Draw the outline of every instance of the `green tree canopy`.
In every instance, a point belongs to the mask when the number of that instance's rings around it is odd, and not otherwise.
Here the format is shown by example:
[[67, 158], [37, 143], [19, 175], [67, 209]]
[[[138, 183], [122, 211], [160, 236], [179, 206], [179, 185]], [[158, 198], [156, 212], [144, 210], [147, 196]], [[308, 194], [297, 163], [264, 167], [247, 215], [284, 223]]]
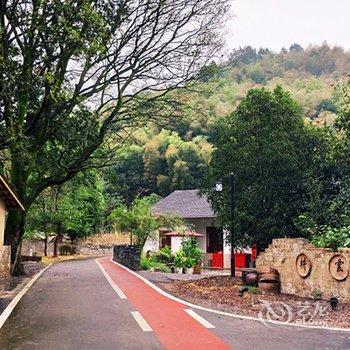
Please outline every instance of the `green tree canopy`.
[[56, 186], [45, 190], [31, 207], [28, 213], [28, 219], [26, 225], [26, 232], [29, 237], [33, 233], [56, 234], [69, 234], [71, 238], [84, 237], [100, 232], [102, 228], [104, 219], [105, 200], [103, 196], [104, 186], [99, 174], [95, 171], [88, 171], [78, 175], [68, 182], [61, 186]]
[[137, 197], [154, 193], [165, 196], [177, 189], [186, 189], [199, 188], [203, 177], [207, 169], [211, 155], [212, 149], [211, 145], [204, 136], [196, 136], [190, 140], [186, 140], [180, 137], [178, 133], [163, 129], [159, 131], [154, 129], [150, 131], [139, 130], [134, 136], [136, 140], [134, 144], [126, 145], [118, 151], [118, 161], [116, 165], [110, 167], [105, 173], [105, 177], [107, 184], [107, 190], [109, 194], [119, 196], [128, 206]]
[[254, 89], [249, 91], [246, 97], [232, 114], [220, 120], [216, 123], [214, 135], [214, 144], [215, 148], [210, 166], [210, 171], [207, 181], [207, 191], [215, 209], [226, 228], [231, 226], [229, 190], [228, 185], [224, 187], [225, 191], [220, 195], [212, 191], [213, 184], [224, 176], [233, 172], [235, 177], [235, 208], [233, 221], [235, 240], [238, 244], [248, 244], [255, 243], [266, 245], [273, 237], [294, 236], [300, 235], [300, 231], [296, 228], [294, 221], [298, 214], [303, 208], [308, 192], [306, 181], [313, 173], [314, 160], [322, 144], [322, 138], [314, 127], [305, 125], [301, 108], [281, 87], [277, 87], [272, 93], [262, 89]]

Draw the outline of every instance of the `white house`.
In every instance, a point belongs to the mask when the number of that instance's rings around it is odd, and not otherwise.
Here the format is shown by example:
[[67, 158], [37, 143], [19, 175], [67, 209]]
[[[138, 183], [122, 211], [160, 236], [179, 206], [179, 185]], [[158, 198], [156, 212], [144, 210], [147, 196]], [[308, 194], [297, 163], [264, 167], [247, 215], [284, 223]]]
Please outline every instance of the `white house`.
[[[181, 218], [186, 222], [193, 226], [193, 230], [186, 233], [186, 236], [195, 236], [199, 246], [203, 250], [204, 258], [204, 266], [220, 268], [230, 268], [230, 245], [226, 244], [225, 233], [217, 222], [216, 216], [206, 196], [199, 196], [198, 190], [179, 190], [172, 193], [160, 201], [152, 208], [152, 212], [156, 215], [163, 215], [168, 214], [175, 215]], [[175, 252], [180, 248], [182, 240], [184, 236], [176, 232], [165, 231], [160, 230], [159, 235], [155, 240], [148, 240], [143, 251], [154, 251], [167, 245], [171, 247], [172, 251]]]

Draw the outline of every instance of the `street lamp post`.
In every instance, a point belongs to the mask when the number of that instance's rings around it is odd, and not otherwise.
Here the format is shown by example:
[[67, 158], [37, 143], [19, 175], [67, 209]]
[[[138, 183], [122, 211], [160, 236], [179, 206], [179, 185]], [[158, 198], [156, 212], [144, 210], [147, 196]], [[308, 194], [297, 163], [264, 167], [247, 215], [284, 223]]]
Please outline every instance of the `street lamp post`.
[[[230, 174], [229, 180], [230, 184], [230, 215], [231, 219], [230, 224], [230, 239], [231, 261], [231, 277], [235, 277], [235, 271], [234, 244], [234, 209], [235, 205], [234, 196], [234, 175], [232, 171]], [[219, 183], [216, 183], [215, 189], [218, 193], [219, 192], [223, 191], [223, 185], [221, 182], [217, 182]]]
[[230, 230], [231, 260], [231, 277], [235, 277], [235, 266], [234, 247], [234, 207], [235, 203], [234, 202], [234, 176], [232, 172], [230, 175], [230, 197], [231, 221]]

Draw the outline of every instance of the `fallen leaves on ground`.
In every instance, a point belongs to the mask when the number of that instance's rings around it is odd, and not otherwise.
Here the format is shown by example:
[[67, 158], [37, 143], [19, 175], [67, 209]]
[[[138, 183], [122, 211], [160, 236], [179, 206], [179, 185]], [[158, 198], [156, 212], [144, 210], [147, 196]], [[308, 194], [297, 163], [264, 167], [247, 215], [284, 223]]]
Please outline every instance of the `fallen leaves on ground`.
[[43, 256], [41, 261], [44, 265], [48, 265], [52, 263], [60, 262], [65, 261], [77, 260], [89, 258], [93, 258], [93, 256], [83, 255], [60, 255], [57, 257], [53, 257]]
[[229, 276], [215, 276], [197, 280], [165, 282], [158, 283], [161, 287], [173, 294], [183, 299], [202, 306], [246, 316], [260, 317], [264, 319], [298, 323], [311, 326], [318, 326], [350, 328], [350, 303], [339, 303], [336, 311], [332, 310], [328, 301], [305, 298], [285, 294], [273, 295], [254, 294], [246, 291], [241, 297], [238, 290], [242, 286], [242, 282]]

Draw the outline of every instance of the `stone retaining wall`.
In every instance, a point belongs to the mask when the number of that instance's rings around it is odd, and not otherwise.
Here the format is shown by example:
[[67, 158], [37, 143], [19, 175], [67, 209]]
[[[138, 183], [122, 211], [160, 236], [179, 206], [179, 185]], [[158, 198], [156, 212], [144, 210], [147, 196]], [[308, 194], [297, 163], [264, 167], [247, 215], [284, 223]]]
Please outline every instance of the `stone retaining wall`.
[[140, 259], [141, 253], [140, 249], [134, 246], [130, 245], [115, 245], [113, 251], [113, 260], [131, 269], [132, 270], [139, 270], [140, 268]]
[[274, 239], [268, 248], [257, 257], [256, 264], [257, 267], [264, 266], [272, 267], [278, 270], [280, 274], [282, 293], [291, 294], [307, 297], [321, 296], [323, 300], [334, 296], [343, 301], [350, 302], [350, 277], [348, 276], [350, 265], [350, 249], [340, 249], [338, 252], [334, 252], [330, 249], [325, 249], [317, 248], [307, 240], [302, 238], [294, 239]]
[[[71, 243], [67, 241], [58, 244], [59, 250], [59, 255], [69, 254], [69, 252], [65, 252], [65, 246], [71, 246], [73, 250], [77, 254], [97, 256], [98, 255], [112, 255], [113, 251], [113, 245], [109, 245], [99, 244], [95, 245], [91, 244], [83, 244], [78, 241], [78, 243], [71, 245]], [[30, 255], [31, 252], [34, 255], [40, 256], [44, 256], [44, 248], [45, 244], [43, 240], [33, 240], [29, 241], [23, 241], [22, 246], [22, 255]], [[53, 251], [54, 243], [49, 241], [47, 250], [49, 256], [53, 256]]]
[[0, 279], [4, 279], [10, 277], [10, 252], [11, 254], [10, 246], [0, 246]]
[[113, 246], [111, 245], [105, 245], [99, 244], [101, 245], [78, 245], [77, 248], [77, 252], [78, 254], [87, 255], [112, 255], [113, 251]]

